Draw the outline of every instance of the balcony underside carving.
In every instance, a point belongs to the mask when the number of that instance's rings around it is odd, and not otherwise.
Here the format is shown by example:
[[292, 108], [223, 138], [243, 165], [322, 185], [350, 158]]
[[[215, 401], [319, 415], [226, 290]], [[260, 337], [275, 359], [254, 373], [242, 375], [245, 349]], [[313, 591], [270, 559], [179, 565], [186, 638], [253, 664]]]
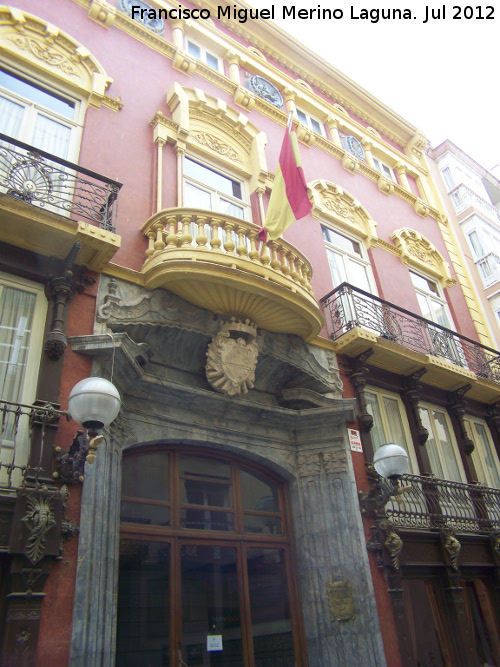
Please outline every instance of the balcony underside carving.
[[322, 314], [310, 288], [311, 266], [307, 259], [295, 248], [281, 238], [261, 245], [257, 236], [258, 226], [230, 216], [217, 216], [208, 211], [198, 211], [190, 209], [169, 209], [154, 215], [141, 229], [150, 241], [142, 271], [145, 286], [149, 289], [160, 287], [167, 289], [191, 303], [214, 312], [250, 320], [263, 329], [279, 333], [291, 333], [310, 341], [319, 334], [323, 324]]

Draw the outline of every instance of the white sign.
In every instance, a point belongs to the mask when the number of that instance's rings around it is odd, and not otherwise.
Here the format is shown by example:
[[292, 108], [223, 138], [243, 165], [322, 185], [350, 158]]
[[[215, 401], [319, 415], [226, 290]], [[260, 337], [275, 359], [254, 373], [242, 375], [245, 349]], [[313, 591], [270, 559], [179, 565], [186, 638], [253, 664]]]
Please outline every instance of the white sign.
[[207, 635], [207, 652], [216, 651], [223, 651], [222, 640], [222, 635]]
[[350, 446], [351, 451], [359, 452], [363, 452], [363, 450], [359, 431], [352, 429], [348, 429], [348, 431]]

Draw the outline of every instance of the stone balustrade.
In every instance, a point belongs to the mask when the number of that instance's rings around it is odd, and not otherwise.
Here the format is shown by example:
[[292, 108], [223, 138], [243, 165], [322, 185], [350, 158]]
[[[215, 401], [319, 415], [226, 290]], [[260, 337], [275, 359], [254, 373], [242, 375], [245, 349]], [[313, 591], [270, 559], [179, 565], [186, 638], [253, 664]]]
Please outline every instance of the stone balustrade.
[[[217, 263], [217, 255], [227, 255], [247, 265], [247, 270], [252, 271], [252, 264], [256, 267], [265, 266], [282, 279], [286, 279], [292, 288], [302, 288], [311, 293], [310, 279], [312, 275], [311, 263], [296, 248], [281, 238], [262, 244], [258, 238], [259, 226], [232, 216], [208, 213], [202, 213], [198, 210], [183, 208], [177, 208], [162, 211], [148, 221], [143, 230], [149, 241], [146, 257], [150, 260], [160, 253], [182, 249], [203, 253], [203, 260]], [[212, 254], [210, 260], [205, 257], [207, 252]]]

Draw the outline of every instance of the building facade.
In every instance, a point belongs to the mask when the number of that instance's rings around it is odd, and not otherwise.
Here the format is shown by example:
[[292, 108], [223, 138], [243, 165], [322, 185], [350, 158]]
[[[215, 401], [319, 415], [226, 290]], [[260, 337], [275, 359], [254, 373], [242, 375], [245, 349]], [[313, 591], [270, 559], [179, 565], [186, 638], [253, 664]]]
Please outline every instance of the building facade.
[[499, 310], [498, 285], [500, 276], [498, 271], [499, 235], [500, 219], [498, 209], [500, 198], [500, 186], [497, 176], [486, 170], [451, 142], [447, 140], [435, 148], [430, 150], [431, 166], [437, 174], [436, 182], [442, 194], [449, 217], [456, 230], [457, 239], [463, 253], [468, 271], [472, 278], [496, 348], [499, 340]]
[[[499, 662], [500, 466], [498, 461], [500, 378], [495, 344], [429, 167], [422, 133], [270, 23], [250, 18], [244, 23], [212, 1], [182, 5], [191, 11], [179, 18], [177, 3], [120, 0], [116, 7], [101, 0], [70, 0], [45, 4], [24, 0], [0, 9], [0, 231], [2, 427], [1, 473], [2, 659], [5, 665], [348, 665], [470, 665]], [[312, 211], [275, 241], [258, 241], [289, 112], [294, 114]], [[88, 435], [66, 417], [68, 395], [76, 382], [93, 374], [111, 380], [122, 394], [122, 409], [90, 464]], [[376, 476], [371, 462], [379, 446], [394, 441], [407, 451], [411, 468], [397, 489]]]

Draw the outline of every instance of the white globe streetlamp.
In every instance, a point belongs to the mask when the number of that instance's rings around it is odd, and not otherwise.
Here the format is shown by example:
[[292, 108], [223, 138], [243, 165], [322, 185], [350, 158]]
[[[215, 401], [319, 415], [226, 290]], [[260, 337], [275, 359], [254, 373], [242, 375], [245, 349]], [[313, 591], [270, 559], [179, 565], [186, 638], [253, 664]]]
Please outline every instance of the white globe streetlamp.
[[402, 476], [407, 471], [409, 460], [406, 451], [400, 446], [393, 443], [382, 445], [376, 452], [373, 461], [375, 468], [378, 474], [385, 478], [390, 479], [394, 482]]
[[74, 420], [93, 432], [110, 425], [118, 415], [121, 405], [121, 401], [119, 393], [115, 386], [106, 379], [98, 377], [91, 377], [80, 381], [71, 390], [68, 401], [68, 410]]

